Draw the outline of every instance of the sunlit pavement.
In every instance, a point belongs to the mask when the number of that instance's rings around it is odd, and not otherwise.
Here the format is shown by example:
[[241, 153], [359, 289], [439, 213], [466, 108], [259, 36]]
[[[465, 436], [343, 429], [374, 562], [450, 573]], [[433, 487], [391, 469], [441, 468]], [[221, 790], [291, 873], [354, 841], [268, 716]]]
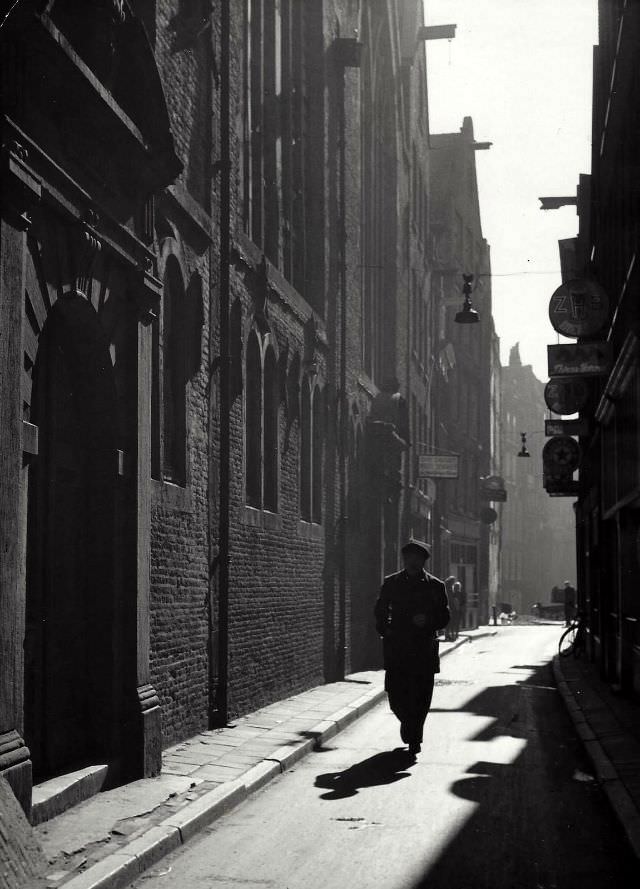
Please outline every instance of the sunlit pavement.
[[428, 887], [434, 889], [595, 889], [637, 886], [640, 872], [597, 783], [589, 780], [589, 766], [553, 682], [550, 664], [561, 629], [555, 626], [501, 627], [498, 635], [463, 646], [444, 661], [427, 726], [423, 751], [414, 762], [400, 745], [396, 722], [385, 703], [332, 740], [328, 749], [312, 755], [225, 817], [189, 845], [170, 856], [137, 881], [137, 887], [276, 887], [280, 889]]

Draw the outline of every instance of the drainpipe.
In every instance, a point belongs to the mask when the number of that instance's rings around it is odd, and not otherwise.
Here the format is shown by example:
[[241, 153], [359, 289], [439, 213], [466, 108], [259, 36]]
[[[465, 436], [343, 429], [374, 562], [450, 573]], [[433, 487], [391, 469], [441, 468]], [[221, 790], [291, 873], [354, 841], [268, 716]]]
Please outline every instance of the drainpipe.
[[228, 718], [229, 595], [230, 443], [230, 413], [231, 403], [230, 380], [230, 367], [231, 363], [229, 317], [230, 301], [231, 189], [230, 136], [230, 0], [221, 0], [220, 11], [221, 33], [220, 94], [220, 218], [219, 304], [220, 366], [220, 444], [219, 467], [219, 533], [217, 562], [218, 578], [218, 642], [217, 661], [218, 673], [214, 709], [217, 723], [224, 725]]
[[338, 69], [338, 91], [337, 100], [339, 107], [338, 179], [339, 195], [339, 279], [340, 301], [340, 407], [339, 470], [339, 518], [338, 623], [337, 679], [343, 679], [345, 675], [347, 655], [346, 624], [347, 573], [347, 537], [348, 523], [347, 500], [347, 475], [349, 408], [347, 389], [347, 265], [346, 252], [347, 246], [346, 207], [346, 134], [345, 84], [347, 68], [360, 68], [362, 44], [353, 38], [336, 38], [335, 44]]

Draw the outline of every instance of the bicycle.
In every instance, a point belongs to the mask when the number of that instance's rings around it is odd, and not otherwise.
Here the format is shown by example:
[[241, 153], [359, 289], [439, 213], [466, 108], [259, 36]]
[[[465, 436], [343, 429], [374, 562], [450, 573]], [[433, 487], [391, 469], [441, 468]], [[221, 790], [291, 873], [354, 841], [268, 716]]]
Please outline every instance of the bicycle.
[[562, 634], [559, 641], [558, 649], [560, 657], [567, 657], [571, 655], [577, 658], [586, 652], [586, 622], [583, 614], [579, 614], [574, 617], [569, 626]]

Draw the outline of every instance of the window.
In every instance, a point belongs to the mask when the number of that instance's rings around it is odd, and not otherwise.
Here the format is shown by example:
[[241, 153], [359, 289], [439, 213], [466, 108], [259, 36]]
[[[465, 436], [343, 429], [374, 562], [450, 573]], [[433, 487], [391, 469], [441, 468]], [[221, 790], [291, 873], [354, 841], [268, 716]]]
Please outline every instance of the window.
[[264, 430], [263, 457], [264, 473], [263, 496], [263, 507], [272, 512], [278, 512], [278, 473], [279, 451], [279, 399], [277, 365], [274, 348], [269, 347], [266, 352], [264, 366], [264, 419], [263, 426]]
[[312, 419], [313, 423], [312, 436], [312, 481], [311, 488], [312, 494], [311, 513], [314, 524], [322, 524], [323, 461], [324, 451], [324, 404], [323, 393], [316, 387], [313, 394], [313, 404]]
[[303, 384], [301, 412], [300, 471], [300, 500], [301, 518], [305, 521], [321, 524], [323, 515], [322, 492], [325, 426], [325, 409], [323, 393], [319, 386], [305, 379]]
[[269, 335], [262, 337], [253, 329], [247, 343], [246, 366], [245, 421], [245, 490], [247, 506], [278, 512], [279, 465], [279, 392], [276, 355], [273, 347], [269, 343]]
[[389, 317], [390, 307], [389, 295], [395, 291], [396, 284], [397, 214], [396, 95], [397, 83], [390, 63], [393, 57], [389, 25], [383, 4], [376, 3], [363, 6], [363, 39], [364, 48], [361, 72], [362, 96], [362, 244], [363, 258], [362, 281], [362, 334], [364, 371], [380, 386], [385, 377], [385, 345], [392, 343], [395, 335], [393, 318]]
[[186, 484], [186, 348], [184, 322], [185, 292], [182, 277], [178, 263], [174, 257], [170, 257], [167, 262], [164, 280], [162, 323], [162, 474], [164, 479], [179, 485]]
[[317, 310], [321, 310], [321, 275], [317, 267], [315, 243], [310, 233], [318, 230], [322, 222], [322, 168], [307, 146], [322, 144], [323, 116], [314, 113], [318, 106], [308, 98], [320, 91], [321, 64], [314, 65], [313, 60], [322, 58], [322, 27], [317, 20], [323, 10], [299, 0], [245, 0], [244, 13], [243, 118], [243, 213], [245, 230], [268, 258]]
[[246, 367], [245, 433], [246, 437], [245, 459], [246, 457], [245, 472], [246, 496], [247, 504], [257, 508], [261, 508], [262, 496], [262, 374], [260, 342], [256, 333], [251, 332], [247, 346]]

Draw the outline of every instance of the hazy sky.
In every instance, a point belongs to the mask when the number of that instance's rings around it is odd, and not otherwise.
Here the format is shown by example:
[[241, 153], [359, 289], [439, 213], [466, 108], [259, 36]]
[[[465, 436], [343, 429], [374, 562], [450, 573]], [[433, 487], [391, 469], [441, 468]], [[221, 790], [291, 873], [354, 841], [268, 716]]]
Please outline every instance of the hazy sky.
[[539, 210], [538, 196], [575, 195], [579, 174], [590, 171], [592, 52], [597, 39], [597, 0], [425, 0], [426, 24], [458, 24], [456, 39], [427, 42], [430, 121], [432, 133], [459, 131], [464, 115], [472, 116], [476, 140], [494, 142], [490, 150], [476, 152], [483, 232], [491, 246], [494, 313], [504, 363], [513, 344], [519, 340], [523, 362], [532, 364], [539, 379], [547, 380], [546, 344], [557, 340], [547, 316], [549, 297], [560, 282], [557, 239], [576, 236], [578, 221], [574, 206], [546, 212]]

